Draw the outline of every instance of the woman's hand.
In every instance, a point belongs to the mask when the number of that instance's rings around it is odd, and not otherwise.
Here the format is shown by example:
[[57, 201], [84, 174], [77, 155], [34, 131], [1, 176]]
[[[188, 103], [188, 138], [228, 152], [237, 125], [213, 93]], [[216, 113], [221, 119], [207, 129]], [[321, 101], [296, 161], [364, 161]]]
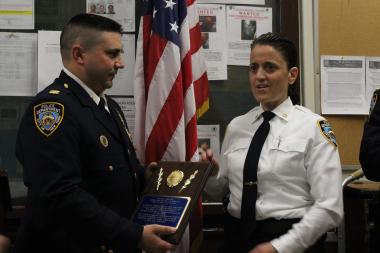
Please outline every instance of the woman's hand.
[[0, 253], [8, 253], [9, 251], [10, 246], [11, 242], [10, 244], [10, 239], [5, 236], [1, 235], [0, 236]]
[[211, 174], [211, 176], [217, 175], [219, 168], [218, 162], [213, 158], [213, 153], [211, 149], [209, 148], [206, 149], [199, 147], [198, 150], [200, 158], [200, 161], [211, 162], [213, 165], [213, 170]]
[[251, 253], [278, 253], [276, 249], [269, 243], [263, 243], [258, 245], [250, 251], [248, 252]]

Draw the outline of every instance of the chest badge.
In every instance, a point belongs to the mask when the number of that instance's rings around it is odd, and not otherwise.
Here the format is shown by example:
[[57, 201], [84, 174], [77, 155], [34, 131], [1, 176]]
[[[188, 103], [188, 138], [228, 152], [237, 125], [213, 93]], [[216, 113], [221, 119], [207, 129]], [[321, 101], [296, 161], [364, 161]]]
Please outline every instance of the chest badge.
[[107, 146], [108, 148], [109, 143], [107, 137], [104, 135], [100, 135], [99, 139], [102, 146], [106, 148]]
[[175, 170], [171, 172], [167, 178], [167, 186], [171, 188], [177, 186], [182, 180], [184, 176], [184, 175], [183, 171], [179, 170]]
[[62, 104], [55, 102], [44, 102], [34, 106], [34, 121], [37, 128], [42, 134], [48, 137], [54, 132], [57, 130], [61, 123], [64, 117], [64, 107]]

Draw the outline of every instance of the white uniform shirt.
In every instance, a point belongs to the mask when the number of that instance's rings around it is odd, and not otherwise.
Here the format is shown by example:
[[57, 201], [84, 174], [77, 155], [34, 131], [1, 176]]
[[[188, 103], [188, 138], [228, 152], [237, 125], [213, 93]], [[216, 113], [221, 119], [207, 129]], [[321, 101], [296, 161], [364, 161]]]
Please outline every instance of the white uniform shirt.
[[[343, 217], [343, 207], [341, 185], [341, 168], [339, 155], [336, 146], [325, 137], [319, 126], [318, 121], [325, 119], [320, 116], [301, 106], [294, 106], [289, 98], [272, 111], [276, 115], [270, 122], [270, 131], [262, 149], [258, 167], [258, 198], [256, 202], [256, 220], [271, 218], [279, 219], [302, 218], [300, 222], [296, 224], [285, 234], [271, 241], [271, 243], [279, 253], [292, 253], [301, 252], [315, 243], [318, 238], [332, 228], [337, 226]], [[253, 136], [263, 120], [261, 114], [263, 110], [259, 105], [246, 114], [233, 119], [228, 126], [222, 146], [219, 177], [223, 181], [227, 181], [230, 191], [230, 201], [227, 209], [232, 216], [240, 218], [243, 183], [243, 171], [245, 159]]]

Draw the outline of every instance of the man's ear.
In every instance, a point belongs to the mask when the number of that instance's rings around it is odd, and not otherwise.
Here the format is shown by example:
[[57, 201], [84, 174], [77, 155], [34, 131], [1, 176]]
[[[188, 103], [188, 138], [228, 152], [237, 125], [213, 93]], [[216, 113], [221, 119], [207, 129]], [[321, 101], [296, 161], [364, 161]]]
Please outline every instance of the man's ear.
[[290, 85], [294, 84], [294, 83], [296, 80], [298, 76], [299, 71], [297, 67], [292, 67], [289, 71], [288, 78], [288, 82]]
[[72, 47], [71, 54], [72, 52], [72, 57], [74, 61], [81, 65], [84, 63], [84, 58], [83, 60], [84, 56], [83, 57], [84, 53], [84, 49], [79, 45], [75, 45]]

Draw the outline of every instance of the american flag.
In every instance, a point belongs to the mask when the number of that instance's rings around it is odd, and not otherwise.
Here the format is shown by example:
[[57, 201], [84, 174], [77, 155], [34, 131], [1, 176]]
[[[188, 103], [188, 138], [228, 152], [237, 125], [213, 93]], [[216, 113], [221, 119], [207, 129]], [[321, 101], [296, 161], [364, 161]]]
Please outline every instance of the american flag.
[[[135, 95], [136, 115], [134, 140], [139, 158], [145, 164], [155, 161], [198, 161], [197, 142], [197, 132], [196, 123], [199, 116], [208, 109], [208, 82], [205, 63], [201, 53], [201, 35], [195, 0], [142, 0], [142, 13], [137, 44], [135, 72]], [[195, 225], [201, 226], [201, 213], [193, 215], [194, 219], [198, 218], [198, 222], [190, 222], [190, 240], [194, 240], [200, 227], [194, 229]]]

